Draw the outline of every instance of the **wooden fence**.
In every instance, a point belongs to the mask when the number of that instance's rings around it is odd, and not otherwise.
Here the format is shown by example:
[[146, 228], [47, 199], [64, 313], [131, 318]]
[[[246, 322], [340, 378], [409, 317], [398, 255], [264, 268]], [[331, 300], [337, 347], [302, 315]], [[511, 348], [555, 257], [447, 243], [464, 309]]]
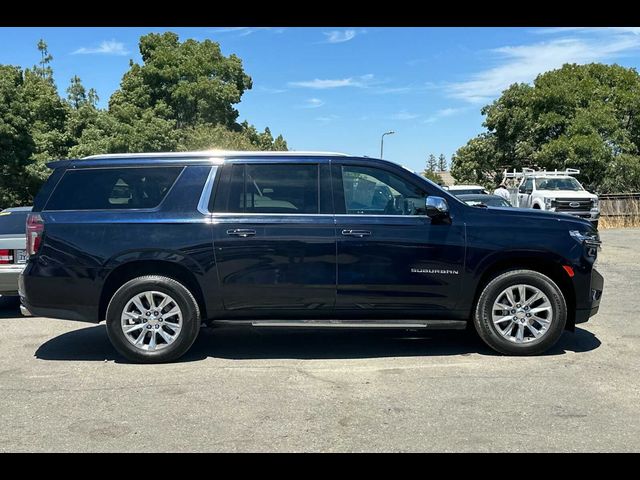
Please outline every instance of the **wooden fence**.
[[640, 226], [640, 193], [622, 193], [618, 194], [603, 194], [599, 195], [600, 203], [600, 226], [603, 228], [628, 227], [635, 227]]

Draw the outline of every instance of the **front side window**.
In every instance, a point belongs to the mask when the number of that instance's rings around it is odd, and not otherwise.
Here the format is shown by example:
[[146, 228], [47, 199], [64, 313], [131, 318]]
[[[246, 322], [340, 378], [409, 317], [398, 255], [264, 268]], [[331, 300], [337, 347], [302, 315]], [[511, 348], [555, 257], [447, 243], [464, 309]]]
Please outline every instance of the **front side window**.
[[425, 215], [425, 201], [426, 193], [416, 186], [399, 177], [383, 169], [359, 166], [342, 166], [342, 181], [345, 209], [346, 214], [363, 215]]
[[105, 168], [70, 170], [66, 172], [56, 187], [46, 205], [45, 210], [100, 210], [123, 209], [147, 209], [157, 207], [163, 200], [181, 172], [183, 167], [148, 167], [144, 168]]
[[533, 180], [534, 179], [530, 178], [525, 181], [525, 182], [521, 188], [520, 187], [519, 193], [527, 193], [532, 192], [533, 188]]
[[317, 214], [319, 210], [318, 164], [236, 164], [232, 166], [228, 185], [229, 191], [228, 206], [214, 209], [218, 211], [223, 211], [237, 213], [310, 214]]

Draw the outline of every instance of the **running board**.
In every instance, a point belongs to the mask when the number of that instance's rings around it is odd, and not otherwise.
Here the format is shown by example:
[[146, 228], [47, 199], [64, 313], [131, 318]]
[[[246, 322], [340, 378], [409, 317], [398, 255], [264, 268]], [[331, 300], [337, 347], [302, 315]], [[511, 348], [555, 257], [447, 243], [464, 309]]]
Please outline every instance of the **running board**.
[[370, 320], [357, 321], [351, 320], [253, 320], [248, 322], [238, 321], [228, 321], [223, 323], [232, 324], [247, 323], [255, 327], [278, 327], [329, 328], [380, 328], [413, 329], [419, 328], [430, 329], [466, 329], [468, 321], [448, 320], [382, 320], [380, 321]]

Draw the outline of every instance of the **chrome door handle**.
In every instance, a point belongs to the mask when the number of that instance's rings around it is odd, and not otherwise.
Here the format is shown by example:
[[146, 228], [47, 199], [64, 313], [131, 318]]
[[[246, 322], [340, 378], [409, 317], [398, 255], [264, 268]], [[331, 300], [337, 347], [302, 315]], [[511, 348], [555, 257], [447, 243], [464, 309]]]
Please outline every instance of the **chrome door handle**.
[[256, 231], [253, 229], [230, 229], [226, 231], [227, 235], [229, 235], [243, 237], [253, 236], [256, 235]]
[[344, 236], [351, 236], [360, 238], [372, 235], [370, 231], [362, 230], [343, 229], [340, 233]]

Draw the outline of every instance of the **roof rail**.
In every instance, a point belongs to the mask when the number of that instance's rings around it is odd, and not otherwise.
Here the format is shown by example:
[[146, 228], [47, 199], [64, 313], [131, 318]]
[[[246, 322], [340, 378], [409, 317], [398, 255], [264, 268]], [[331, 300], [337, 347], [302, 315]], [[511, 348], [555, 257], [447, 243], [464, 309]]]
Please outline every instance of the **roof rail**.
[[209, 150], [208, 151], [174, 152], [138, 153], [102, 154], [84, 157], [83, 159], [135, 158], [151, 158], [160, 157], [164, 158], [181, 157], [260, 157], [283, 156], [348, 156], [347, 154], [335, 152], [303, 151], [241, 151], [219, 150]]

